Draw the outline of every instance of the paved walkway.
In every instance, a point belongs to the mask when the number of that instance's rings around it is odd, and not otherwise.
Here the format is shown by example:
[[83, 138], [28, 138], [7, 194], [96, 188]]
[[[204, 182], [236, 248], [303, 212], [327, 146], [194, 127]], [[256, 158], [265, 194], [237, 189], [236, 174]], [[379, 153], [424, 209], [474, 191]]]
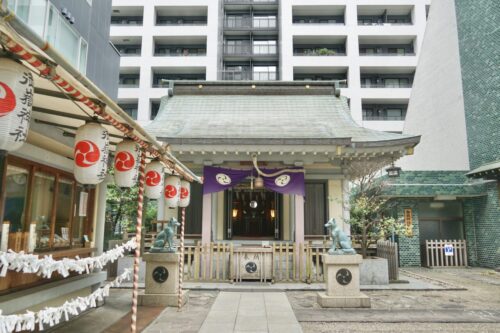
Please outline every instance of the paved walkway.
[[221, 292], [218, 296], [200, 330], [201, 333], [217, 333], [244, 332], [295, 333], [303, 332], [296, 318], [285, 293], [281, 292], [257, 293], [235, 292]]

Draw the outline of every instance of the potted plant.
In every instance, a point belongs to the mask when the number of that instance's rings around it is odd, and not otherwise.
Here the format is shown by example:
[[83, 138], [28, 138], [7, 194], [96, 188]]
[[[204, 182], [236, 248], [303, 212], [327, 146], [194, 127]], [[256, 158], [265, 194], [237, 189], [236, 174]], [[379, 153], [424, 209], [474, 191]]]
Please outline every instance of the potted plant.
[[322, 48], [318, 50], [317, 49], [318, 54], [322, 56], [336, 55], [334, 54], [337, 53], [333, 50], [331, 50], [327, 48]]

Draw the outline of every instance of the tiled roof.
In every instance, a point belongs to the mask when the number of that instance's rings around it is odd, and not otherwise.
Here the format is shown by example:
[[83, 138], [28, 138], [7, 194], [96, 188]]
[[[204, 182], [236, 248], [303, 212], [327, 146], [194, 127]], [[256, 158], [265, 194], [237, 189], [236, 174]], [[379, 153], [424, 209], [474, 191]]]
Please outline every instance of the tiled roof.
[[339, 98], [332, 95], [177, 95], [172, 97], [163, 97], [157, 118], [146, 128], [159, 139], [171, 142], [196, 142], [200, 143], [209, 142], [239, 142], [243, 140], [262, 143], [272, 142], [291, 143], [330, 144], [338, 142], [374, 145], [399, 141], [417, 144], [419, 140], [418, 136], [403, 135], [372, 130], [361, 127], [354, 122], [350, 115], [346, 97]]

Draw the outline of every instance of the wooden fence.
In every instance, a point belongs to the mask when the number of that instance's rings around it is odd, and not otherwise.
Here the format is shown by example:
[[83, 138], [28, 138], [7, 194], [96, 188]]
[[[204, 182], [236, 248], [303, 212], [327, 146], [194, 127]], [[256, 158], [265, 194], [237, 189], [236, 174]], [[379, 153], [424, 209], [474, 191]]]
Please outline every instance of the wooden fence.
[[395, 281], [399, 280], [399, 268], [398, 249], [398, 244], [389, 240], [378, 240], [377, 243], [377, 256], [383, 258], [387, 259], [388, 262], [389, 278], [390, 281]]
[[[266, 275], [268, 280], [276, 282], [325, 282], [323, 266], [322, 255], [328, 252], [328, 247], [324, 246], [314, 246], [310, 243], [300, 244], [281, 242], [271, 244], [272, 252], [272, 262], [270, 274]], [[232, 243], [213, 243], [201, 245], [199, 242], [195, 245], [185, 246], [184, 255], [185, 268], [184, 277], [185, 281], [206, 281], [219, 282], [236, 281], [239, 272], [237, 267], [241, 256], [237, 255]]]
[[[466, 240], [426, 240], [425, 243], [426, 263], [427, 267], [460, 267], [467, 266], [467, 255]], [[453, 255], [449, 256], [445, 255], [445, 245], [451, 245], [453, 248]]]

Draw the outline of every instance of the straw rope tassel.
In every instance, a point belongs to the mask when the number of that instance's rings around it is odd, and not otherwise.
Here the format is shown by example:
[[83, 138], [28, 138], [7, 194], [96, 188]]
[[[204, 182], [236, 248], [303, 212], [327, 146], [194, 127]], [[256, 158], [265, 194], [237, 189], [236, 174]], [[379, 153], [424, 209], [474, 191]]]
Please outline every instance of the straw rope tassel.
[[144, 196], [145, 170], [145, 154], [143, 151], [141, 155], [139, 173], [139, 182], [137, 215], [136, 232], [136, 237], [137, 247], [135, 251], [133, 277], [132, 308], [131, 325], [131, 332], [136, 333], [137, 329], [136, 322], [137, 324], [137, 311], [138, 293], [139, 271], [139, 262], [141, 254], [142, 223], [143, 202]]
[[184, 261], [184, 239], [185, 217], [185, 208], [183, 207], [181, 211], [181, 226], [180, 243], [179, 276], [178, 300], [178, 310], [179, 312], [182, 306], [183, 281]]

